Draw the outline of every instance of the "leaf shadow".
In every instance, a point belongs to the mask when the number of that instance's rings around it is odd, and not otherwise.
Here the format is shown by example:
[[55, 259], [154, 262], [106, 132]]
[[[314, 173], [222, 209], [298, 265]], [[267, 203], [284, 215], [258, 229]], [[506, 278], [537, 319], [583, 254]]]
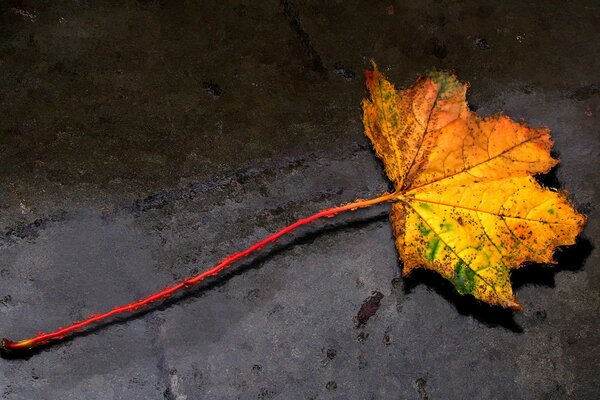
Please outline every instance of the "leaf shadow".
[[454, 306], [459, 314], [466, 316], [471, 316], [488, 327], [497, 327], [499, 326], [516, 333], [522, 333], [523, 329], [515, 320], [513, 311], [481, 302], [477, 300], [472, 296], [465, 295], [465, 296], [459, 294], [450, 282], [434, 271], [420, 268], [411, 272], [411, 275], [404, 279], [404, 291], [405, 295], [410, 294], [419, 284], [424, 284]]
[[[558, 178], [558, 171], [561, 167], [559, 163], [553, 167], [547, 172], [542, 174], [538, 174], [534, 176], [535, 180], [540, 184], [545, 187], [554, 189], [559, 190], [563, 188], [562, 184]], [[554, 159], [559, 157], [558, 152], [554, 151], [551, 151], [551, 155]]]
[[[496, 306], [492, 306], [476, 300], [471, 296], [463, 296], [459, 294], [451, 283], [440, 275], [431, 270], [417, 269], [412, 272], [410, 276], [404, 279], [404, 288], [405, 294], [409, 294], [418, 284], [424, 284], [452, 304], [461, 315], [470, 316], [487, 326], [492, 327], [499, 326], [516, 333], [522, 333], [523, 329], [514, 319], [515, 315], [513, 311]], [[556, 265], [529, 263], [511, 272], [511, 279], [514, 289], [529, 285], [541, 285], [554, 288], [556, 274], [565, 271], [576, 271], [581, 270], [594, 247], [588, 238], [579, 236], [574, 245], [559, 247], [555, 253]]]
[[584, 265], [586, 260], [594, 249], [593, 245], [587, 237], [579, 236], [576, 240], [576, 244], [569, 246], [561, 246], [556, 250], [555, 255], [556, 265], [529, 263], [512, 272], [511, 278], [514, 289], [529, 285], [541, 285], [553, 288], [555, 287], [555, 277], [557, 273], [564, 271], [569, 271], [574, 272], [580, 270]]

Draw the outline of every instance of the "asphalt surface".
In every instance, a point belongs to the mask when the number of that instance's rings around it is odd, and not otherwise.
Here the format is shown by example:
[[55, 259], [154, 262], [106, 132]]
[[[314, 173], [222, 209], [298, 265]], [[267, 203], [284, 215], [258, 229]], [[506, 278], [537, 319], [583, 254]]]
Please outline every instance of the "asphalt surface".
[[561, 164], [542, 181], [570, 192], [574, 204], [590, 218], [578, 245], [560, 251], [558, 267], [530, 266], [513, 274], [517, 295], [525, 310], [517, 314], [483, 305], [454, 293], [452, 286], [433, 274], [419, 273], [404, 281], [384, 205], [308, 226], [217, 279], [134, 316], [121, 318], [68, 340], [22, 355], [4, 354], [0, 362], [0, 394], [3, 399], [589, 399], [600, 397], [599, 360], [600, 267], [595, 246], [600, 237], [598, 220], [600, 80], [600, 5], [595, 1], [548, 2], [434, 1], [319, 2], [315, 1], [152, 1], [98, 2], [12, 0], [0, 6], [0, 336], [26, 338], [141, 297], [199, 271], [285, 225], [326, 207], [381, 193], [390, 187], [362, 129], [360, 102], [365, 95], [362, 73], [372, 57], [399, 87], [410, 85], [417, 75], [433, 68], [450, 69], [470, 84], [470, 106], [484, 115], [500, 112], [552, 130]]

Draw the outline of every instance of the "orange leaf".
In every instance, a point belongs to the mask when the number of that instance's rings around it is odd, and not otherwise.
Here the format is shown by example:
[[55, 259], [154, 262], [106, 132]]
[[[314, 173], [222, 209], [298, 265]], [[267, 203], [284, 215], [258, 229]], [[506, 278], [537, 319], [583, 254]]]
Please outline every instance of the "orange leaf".
[[552, 144], [548, 128], [533, 128], [516, 122], [505, 116], [481, 117], [468, 109], [465, 95], [468, 85], [458, 81], [455, 76], [444, 72], [434, 72], [418, 79], [412, 87], [398, 92], [373, 65], [374, 70], [365, 72], [370, 98], [363, 101], [365, 132], [384, 164], [386, 173], [395, 185], [398, 200], [392, 207], [391, 219], [399, 252], [404, 264], [403, 274], [407, 275], [416, 267], [433, 269], [452, 282], [460, 294], [471, 294], [484, 302], [518, 310], [522, 309], [513, 294], [510, 279], [510, 271], [525, 262], [552, 263], [555, 246], [572, 244], [584, 226], [586, 218], [574, 210], [564, 194], [540, 186], [531, 175], [549, 171], [558, 161], [549, 155]]

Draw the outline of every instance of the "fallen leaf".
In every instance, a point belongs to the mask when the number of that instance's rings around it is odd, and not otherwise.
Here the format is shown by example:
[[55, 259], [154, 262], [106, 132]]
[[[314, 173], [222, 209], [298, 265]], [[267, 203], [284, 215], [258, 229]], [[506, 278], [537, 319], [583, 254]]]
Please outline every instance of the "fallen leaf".
[[586, 218], [574, 210], [565, 194], [541, 186], [531, 175], [545, 173], [559, 162], [549, 154], [553, 144], [548, 128], [534, 128], [518, 123], [503, 115], [496, 115], [484, 118], [469, 110], [466, 100], [467, 85], [446, 72], [432, 72], [418, 79], [412, 87], [398, 92], [373, 63], [373, 71], [365, 71], [370, 98], [363, 101], [365, 132], [383, 162], [387, 176], [394, 182], [398, 201], [392, 205], [391, 220], [405, 276], [418, 266], [434, 270], [453, 283], [459, 294], [470, 294], [485, 302], [517, 310], [521, 309], [513, 293], [510, 280], [510, 271], [526, 262], [553, 263], [553, 254], [556, 246], [573, 244], [585, 224]]

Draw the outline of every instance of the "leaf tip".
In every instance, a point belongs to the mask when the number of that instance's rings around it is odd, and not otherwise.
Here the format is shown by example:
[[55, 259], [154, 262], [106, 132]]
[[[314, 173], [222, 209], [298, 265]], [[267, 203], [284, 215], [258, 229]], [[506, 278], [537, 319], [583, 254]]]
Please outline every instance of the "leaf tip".
[[433, 69], [426, 72], [425, 78], [426, 78], [434, 82], [439, 88], [440, 95], [446, 93], [453, 93], [462, 88], [466, 91], [468, 83], [461, 82], [453, 72], [449, 71]]
[[371, 68], [371, 69], [368, 68], [364, 70], [364, 74], [366, 82], [367, 87], [370, 88], [372, 87], [372, 83], [380, 74], [379, 70], [377, 65], [373, 59], [370, 60]]
[[502, 306], [506, 308], [510, 309], [517, 312], [521, 312], [524, 310], [523, 309], [522, 305], [518, 303], [515, 299], [507, 299], [503, 302]]

